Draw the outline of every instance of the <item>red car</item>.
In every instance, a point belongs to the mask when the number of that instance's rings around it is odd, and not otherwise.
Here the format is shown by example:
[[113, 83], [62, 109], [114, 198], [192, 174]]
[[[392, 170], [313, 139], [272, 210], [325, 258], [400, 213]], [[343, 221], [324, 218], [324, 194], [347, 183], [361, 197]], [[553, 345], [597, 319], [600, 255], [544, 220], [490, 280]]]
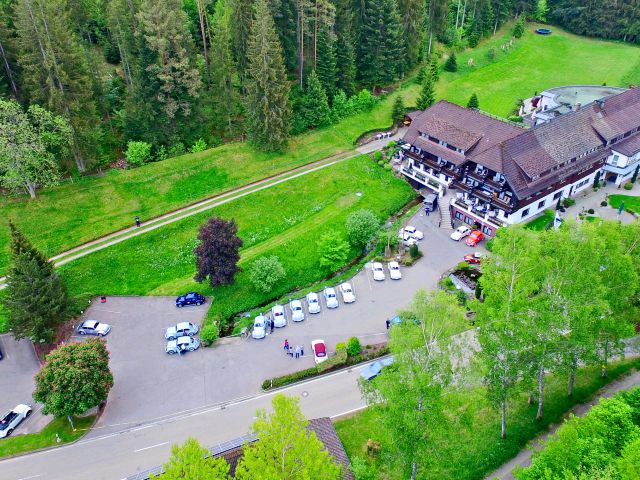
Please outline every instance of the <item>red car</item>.
[[472, 254], [468, 254], [464, 256], [464, 260], [466, 263], [473, 264], [479, 264], [481, 263], [482, 255], [480, 252], [476, 252]]
[[469, 246], [474, 246], [484, 239], [484, 235], [481, 231], [475, 230], [466, 238], [466, 244]]

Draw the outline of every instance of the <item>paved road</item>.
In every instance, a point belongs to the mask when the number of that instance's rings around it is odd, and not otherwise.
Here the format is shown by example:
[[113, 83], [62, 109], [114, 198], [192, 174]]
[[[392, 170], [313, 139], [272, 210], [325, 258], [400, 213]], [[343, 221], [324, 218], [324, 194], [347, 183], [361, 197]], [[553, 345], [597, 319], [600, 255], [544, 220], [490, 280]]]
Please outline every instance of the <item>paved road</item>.
[[13, 435], [38, 432], [51, 420], [51, 416], [43, 416], [40, 412], [41, 405], [35, 403], [32, 397], [32, 393], [35, 388], [34, 376], [41, 367], [32, 344], [29, 340], [15, 341], [11, 334], [0, 335], [0, 348], [4, 354], [4, 359], [0, 361], [0, 416], [4, 414], [17, 405], [22, 403], [34, 405], [34, 413], [16, 429]]

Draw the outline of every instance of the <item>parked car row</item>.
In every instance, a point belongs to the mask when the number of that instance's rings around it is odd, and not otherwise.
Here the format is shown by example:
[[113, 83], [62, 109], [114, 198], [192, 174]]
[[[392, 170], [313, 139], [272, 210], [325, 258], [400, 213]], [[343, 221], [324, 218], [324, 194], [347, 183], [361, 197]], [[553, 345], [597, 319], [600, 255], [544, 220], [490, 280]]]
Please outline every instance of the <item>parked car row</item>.
[[165, 348], [166, 353], [172, 355], [178, 353], [192, 352], [199, 348], [200, 344], [200, 341], [193, 337], [198, 333], [199, 329], [198, 326], [190, 322], [180, 322], [174, 326], [168, 327], [165, 331], [164, 337], [167, 341], [166, 350]]
[[[287, 324], [287, 312], [285, 306], [281, 304], [277, 304], [272, 307], [270, 318], [262, 314], [255, 316], [251, 335], [255, 339], [261, 339], [266, 337], [268, 329], [275, 328], [284, 328]], [[338, 291], [333, 287], [325, 287], [322, 293], [327, 308], [332, 309], [339, 307], [338, 293], [339, 291], [344, 303], [354, 303], [356, 299], [351, 283], [345, 282], [338, 286]], [[302, 300], [298, 299], [294, 299], [289, 302], [289, 308], [292, 322], [300, 322], [304, 321], [306, 317]], [[315, 292], [310, 292], [305, 297], [309, 314], [319, 314], [321, 310], [320, 296]]]
[[0, 438], [4, 438], [9, 436], [21, 422], [30, 416], [32, 412], [32, 407], [25, 404], [19, 404], [0, 419]]
[[476, 246], [479, 242], [483, 240], [485, 236], [481, 231], [477, 230], [472, 231], [467, 225], [462, 225], [457, 227], [454, 232], [450, 236], [450, 238], [456, 241], [459, 241], [466, 237], [465, 243], [469, 246]]
[[[387, 267], [389, 272], [389, 275], [392, 280], [401, 280], [402, 276], [398, 262], [393, 261], [388, 263]], [[372, 268], [374, 281], [384, 281], [386, 277], [382, 263], [378, 262], [374, 262]]]

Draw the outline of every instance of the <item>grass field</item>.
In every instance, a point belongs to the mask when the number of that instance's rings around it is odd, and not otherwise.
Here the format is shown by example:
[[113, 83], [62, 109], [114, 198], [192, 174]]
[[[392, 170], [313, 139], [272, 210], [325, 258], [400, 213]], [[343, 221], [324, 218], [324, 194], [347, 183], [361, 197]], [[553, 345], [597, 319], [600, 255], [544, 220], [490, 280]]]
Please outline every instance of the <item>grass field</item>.
[[[593, 39], [572, 35], [554, 26], [552, 35], [544, 36], [532, 33], [538, 25], [528, 25], [527, 31], [509, 50], [503, 51], [500, 46], [507, 43], [511, 37], [511, 29], [505, 29], [503, 35], [487, 41], [475, 49], [466, 51], [458, 56], [458, 73], [442, 72], [436, 90], [437, 96], [465, 106], [473, 92], [478, 95], [481, 110], [504, 117], [508, 116], [518, 101], [552, 87], [576, 84], [587, 84], [617, 86], [626, 86], [640, 83], [640, 46]], [[496, 56], [494, 60], [487, 58], [490, 48], [495, 48]], [[476, 66], [467, 66], [471, 57]]]
[[624, 202], [624, 209], [629, 210], [636, 213], [640, 213], [640, 197], [634, 196], [615, 194], [617, 195], [609, 195], [609, 201], [612, 208], [617, 209], [619, 208], [622, 202]]
[[0, 197], [0, 275], [6, 273], [8, 258], [8, 220], [12, 219], [43, 252], [50, 256], [106, 234], [132, 225], [136, 214], [144, 220], [228, 190], [300, 165], [353, 149], [355, 141], [362, 132], [377, 128], [388, 128], [391, 122], [390, 117], [391, 108], [396, 95], [402, 94], [409, 106], [414, 101], [418, 90], [417, 85], [410, 84], [385, 98], [371, 111], [356, 115], [330, 127], [293, 137], [286, 153], [268, 154], [256, 151], [248, 143], [231, 143], [195, 154], [191, 154], [129, 170], [110, 170], [103, 176], [86, 177], [40, 192], [35, 201], [24, 197]]
[[[65, 265], [59, 269], [69, 288], [71, 294], [83, 305], [88, 297], [102, 294], [111, 295], [175, 294], [193, 289], [214, 297], [211, 314], [221, 314], [225, 319], [232, 314], [265, 303], [290, 291], [323, 278], [318, 267], [319, 252], [316, 243], [323, 234], [330, 231], [345, 232], [345, 221], [349, 213], [361, 208], [372, 209], [381, 220], [396, 212], [415, 195], [407, 183], [381, 168], [367, 157], [363, 156], [344, 161], [332, 167], [261, 191], [116, 245]], [[241, 264], [246, 270], [239, 274], [234, 285], [219, 287], [212, 292], [207, 284], [197, 285], [192, 278], [196, 270], [193, 255], [199, 225], [214, 215], [236, 220], [244, 246], [241, 252]], [[259, 293], [250, 285], [248, 267], [252, 261], [263, 255], [278, 255], [287, 272], [287, 278], [281, 282], [268, 294]], [[360, 252], [352, 251], [350, 256], [354, 257]]]
[[85, 417], [74, 418], [75, 431], [71, 429], [70, 423], [66, 417], [52, 420], [43, 430], [38, 433], [12, 436], [0, 442], [0, 459], [11, 456], [34, 451], [35, 450], [58, 445], [56, 438], [56, 432], [61, 440], [60, 444], [72, 442], [77, 440], [83, 436], [93, 424], [95, 419], [95, 415]]
[[550, 210], [545, 210], [542, 215], [526, 223], [526, 228], [530, 230], [537, 231], [542, 231], [554, 220], [555, 216], [554, 211]]
[[[556, 423], [573, 405], [588, 401], [596, 391], [607, 383], [634, 368], [640, 368], [640, 360], [636, 359], [611, 365], [607, 379], [600, 378], [598, 367], [585, 369], [578, 375], [574, 394], [571, 398], [566, 395], [566, 377], [550, 376], [545, 387], [545, 403], [543, 420], [535, 422], [537, 405], [527, 405], [527, 394], [523, 392], [508, 405], [507, 428], [507, 439], [500, 440], [500, 412], [491, 407], [482, 388], [462, 389], [448, 394], [446, 398], [446, 410], [451, 423], [444, 428], [434, 432], [432, 442], [434, 455], [426, 459], [428, 474], [425, 478], [465, 480], [479, 480], [517, 454], [528, 441], [547, 429], [551, 423]], [[354, 417], [336, 422], [335, 427], [351, 460], [356, 456], [367, 458], [372, 467], [378, 472], [374, 479], [398, 480], [402, 478], [389, 455], [390, 438], [383, 425], [381, 407], [371, 407]], [[381, 454], [377, 459], [366, 456], [366, 443], [369, 438], [381, 443]]]

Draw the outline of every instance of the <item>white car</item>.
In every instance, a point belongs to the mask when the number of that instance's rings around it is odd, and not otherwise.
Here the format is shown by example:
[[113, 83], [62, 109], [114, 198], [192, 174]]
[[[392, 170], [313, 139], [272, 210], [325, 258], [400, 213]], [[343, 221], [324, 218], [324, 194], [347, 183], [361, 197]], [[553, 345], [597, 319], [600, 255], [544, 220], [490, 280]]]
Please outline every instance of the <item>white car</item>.
[[252, 333], [252, 337], [255, 339], [260, 339], [265, 338], [267, 330], [270, 325], [270, 320], [261, 314], [255, 317], [254, 322]]
[[32, 407], [25, 404], [19, 404], [12, 410], [5, 415], [0, 420], [0, 438], [8, 437], [21, 422], [28, 417], [29, 417], [32, 411]]
[[332, 308], [337, 308], [339, 305], [336, 292], [334, 288], [330, 287], [326, 287], [324, 290], [324, 295], [327, 307], [327, 308], [334, 309]]
[[198, 349], [200, 345], [200, 341], [192, 337], [187, 336], [183, 336], [173, 340], [168, 340], [166, 347], [166, 353], [173, 355], [179, 353], [192, 352]]
[[303, 306], [301, 301], [296, 299], [291, 301], [289, 305], [292, 313], [292, 321], [297, 322], [303, 321], [305, 317], [304, 312]]
[[314, 356], [314, 360], [316, 364], [322, 363], [328, 359], [326, 348], [325, 340], [317, 339], [311, 342], [312, 351]]
[[306, 297], [307, 302], [308, 306], [308, 310], [310, 314], [316, 314], [320, 313], [321, 309], [320, 301], [319, 300], [319, 296], [314, 292], [310, 292]]
[[466, 237], [471, 234], [471, 229], [464, 225], [460, 225], [450, 236], [450, 238], [456, 241], [459, 241], [465, 237]]
[[404, 228], [404, 233], [409, 235], [413, 238], [417, 240], [421, 240], [425, 237], [424, 236], [423, 232], [416, 229], [416, 228], [412, 226], [408, 226]]
[[340, 292], [341, 292], [344, 303], [351, 303], [355, 302], [356, 298], [353, 292], [353, 290], [350, 284], [350, 283], [345, 282], [340, 285]]
[[272, 307], [272, 319], [274, 327], [278, 328], [285, 327], [287, 323], [284, 306], [277, 304]]
[[392, 261], [393, 262], [389, 262], [388, 267], [390, 278], [393, 280], [399, 280], [403, 277], [402, 276], [398, 262]]
[[372, 269], [373, 273], [373, 277], [375, 281], [384, 281], [386, 277], [384, 272], [383, 265], [378, 262], [374, 262], [373, 265]]

